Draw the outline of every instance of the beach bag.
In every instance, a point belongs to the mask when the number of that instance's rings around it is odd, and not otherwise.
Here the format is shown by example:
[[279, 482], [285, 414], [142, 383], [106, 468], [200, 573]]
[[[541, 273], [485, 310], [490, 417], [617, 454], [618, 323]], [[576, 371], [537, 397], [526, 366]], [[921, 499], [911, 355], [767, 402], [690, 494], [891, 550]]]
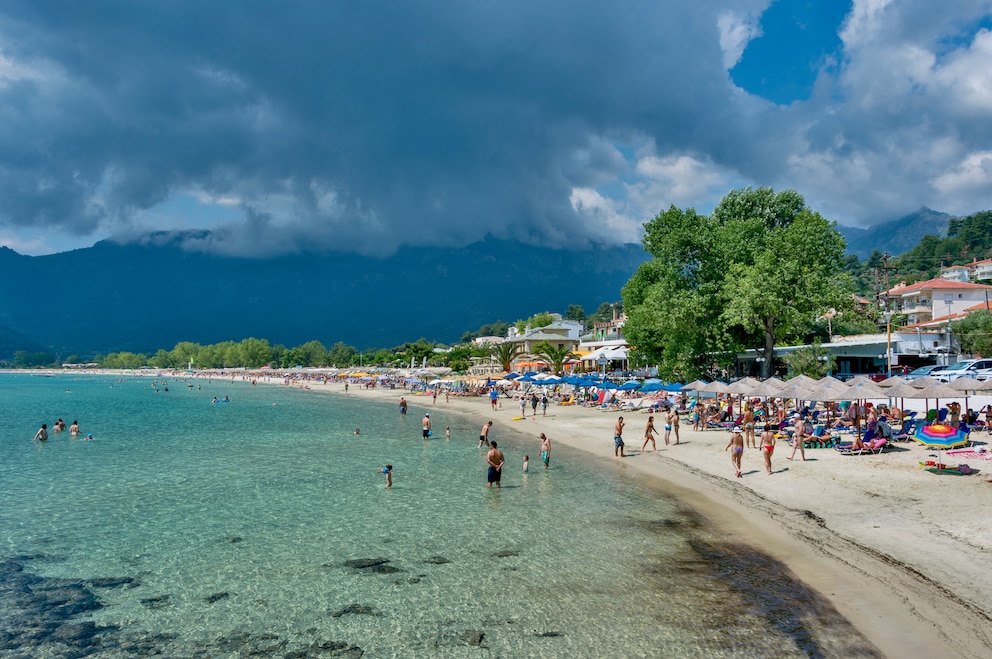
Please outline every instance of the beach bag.
[[972, 473], [969, 465], [965, 464], [961, 464], [958, 466], [958, 470], [961, 474], [965, 475], [968, 475]]

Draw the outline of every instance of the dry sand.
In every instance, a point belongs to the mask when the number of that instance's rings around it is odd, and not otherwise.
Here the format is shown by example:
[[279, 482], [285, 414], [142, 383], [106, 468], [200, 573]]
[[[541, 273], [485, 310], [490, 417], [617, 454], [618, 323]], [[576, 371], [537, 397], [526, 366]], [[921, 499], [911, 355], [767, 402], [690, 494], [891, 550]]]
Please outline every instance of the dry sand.
[[[648, 414], [638, 411], [619, 413], [576, 407], [549, 406], [548, 417], [511, 421], [520, 411], [515, 403], [504, 398], [501, 410], [493, 414], [487, 397], [440, 397], [435, 409], [470, 417], [481, 426], [485, 420], [494, 419], [493, 438], [506, 433], [522, 433], [539, 446], [538, 433], [545, 432], [554, 443], [590, 453], [606, 469], [634, 470], [651, 476], [722, 530], [784, 563], [804, 582], [823, 595], [888, 657], [992, 656], [992, 517], [988, 513], [992, 504], [992, 461], [946, 460], [953, 465], [965, 461], [982, 472], [971, 476], [936, 475], [925, 471], [917, 464], [932, 452], [911, 442], [879, 455], [845, 456], [832, 449], [807, 449], [807, 462], [785, 460], [792, 448], [780, 441], [773, 458], [773, 475], [765, 474], [759, 450], [745, 449], [742, 478], [736, 478], [725, 448], [730, 435], [724, 431], [693, 432], [683, 423], [680, 446], [666, 446], [659, 437], [659, 451], [639, 451]], [[353, 385], [347, 395], [397, 403], [402, 394], [409, 401], [411, 416], [431, 408], [431, 398], [399, 390], [366, 389]], [[612, 426], [622, 414], [628, 422], [624, 433], [629, 457], [614, 458]], [[343, 384], [310, 385], [312, 389], [344, 394]], [[977, 441], [991, 437], [982, 432]]]

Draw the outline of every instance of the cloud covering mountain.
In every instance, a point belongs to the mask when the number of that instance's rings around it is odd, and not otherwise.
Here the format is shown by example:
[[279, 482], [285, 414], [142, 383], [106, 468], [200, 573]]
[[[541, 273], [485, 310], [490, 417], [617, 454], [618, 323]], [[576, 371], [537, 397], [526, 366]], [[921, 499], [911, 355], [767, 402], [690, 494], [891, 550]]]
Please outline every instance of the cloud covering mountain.
[[137, 236], [152, 230], [211, 229], [186, 240], [184, 248], [242, 256], [267, 256], [319, 249], [386, 255], [403, 246], [463, 246], [486, 236], [563, 248], [637, 241], [643, 223], [671, 204], [707, 211], [733, 186], [796, 187], [814, 209], [845, 224], [864, 225], [908, 213], [924, 205], [960, 215], [992, 206], [992, 6], [987, 0], [821, 3], [793, 0], [593, 2], [589, 0], [367, 2], [206, 3], [180, 0], [56, 2], [5, 1], [0, 8], [0, 242], [30, 255], [85, 245], [105, 236]]

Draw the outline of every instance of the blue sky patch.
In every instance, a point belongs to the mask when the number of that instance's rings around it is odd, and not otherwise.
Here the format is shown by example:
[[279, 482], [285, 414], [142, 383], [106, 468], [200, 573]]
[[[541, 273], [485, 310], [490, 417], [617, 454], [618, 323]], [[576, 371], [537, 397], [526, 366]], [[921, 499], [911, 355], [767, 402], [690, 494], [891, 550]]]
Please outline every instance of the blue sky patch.
[[841, 43], [838, 33], [845, 18], [852, 9], [851, 2], [818, 2], [811, 0], [778, 0], [771, 5], [760, 19], [761, 35], [748, 43], [741, 59], [730, 73], [735, 84], [750, 93], [781, 105], [809, 98], [819, 72], [830, 58], [839, 54]]

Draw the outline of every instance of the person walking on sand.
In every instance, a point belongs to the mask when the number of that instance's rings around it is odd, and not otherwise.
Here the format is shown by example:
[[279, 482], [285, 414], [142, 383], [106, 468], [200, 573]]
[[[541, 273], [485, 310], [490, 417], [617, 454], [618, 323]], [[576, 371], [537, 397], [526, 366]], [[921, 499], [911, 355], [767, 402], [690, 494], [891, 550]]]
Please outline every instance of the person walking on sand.
[[493, 411], [497, 411], [497, 408], [499, 393], [494, 385], [490, 390], [489, 394], [492, 407]]
[[802, 416], [797, 415], [795, 422], [795, 431], [793, 435], [793, 449], [787, 460], [793, 460], [795, 454], [797, 449], [800, 451], [802, 461], [805, 461], [804, 444], [805, 440], [805, 423]]
[[741, 461], [744, 450], [744, 440], [740, 427], [734, 427], [730, 440], [724, 450], [732, 449], [731, 454], [732, 463], [736, 471], [736, 477], [741, 478]]
[[549, 468], [550, 455], [551, 451], [551, 442], [544, 433], [540, 433], [540, 438], [542, 442], [540, 451], [540, 455], [545, 469]]
[[532, 417], [536, 417], [536, 412], [539, 402], [536, 392], [531, 394]]
[[542, 416], [546, 417], [547, 408], [549, 403], [549, 401], [546, 393], [542, 393], [541, 403], [542, 411]]
[[501, 488], [501, 469], [505, 461], [505, 458], [502, 452], [497, 449], [497, 444], [494, 440], [491, 444], [491, 448], [487, 455], [488, 474], [487, 475], [487, 487], [491, 488], [494, 482], [497, 488]]
[[426, 440], [430, 438], [431, 432], [431, 422], [429, 413], [425, 413], [425, 415], [422, 420], [422, 425], [423, 439]]
[[674, 444], [677, 445], [680, 443], [679, 429], [680, 421], [680, 416], [676, 407], [671, 407], [667, 419], [668, 423], [674, 432], [675, 440]]
[[520, 415], [521, 417], [525, 417], [526, 413], [526, 397], [522, 393], [519, 397]]
[[622, 415], [615, 424], [614, 435], [615, 453], [615, 457], [619, 458], [626, 457], [624, 453], [624, 443], [622, 437], [622, 433], [625, 424]]
[[670, 445], [670, 436], [672, 429], [669, 410], [667, 408], [662, 411], [665, 415], [664, 436], [663, 438], [666, 446]]
[[656, 430], [654, 426], [654, 416], [652, 415], [648, 417], [644, 438], [644, 442], [641, 450], [644, 452], [648, 443], [651, 443], [654, 451], [657, 451], [655, 439]]
[[770, 425], [765, 424], [761, 436], [761, 449], [764, 461], [766, 472], [768, 475], [772, 475], [771, 459], [775, 446], [775, 435], [772, 431]]
[[483, 425], [480, 434], [478, 449], [484, 445], [489, 446], [490, 444], [488, 437], [489, 432], [493, 424], [492, 420], [487, 422], [487, 423]]
[[40, 428], [37, 432], [32, 441], [48, 441], [49, 437], [47, 429], [47, 424], [42, 424]]

